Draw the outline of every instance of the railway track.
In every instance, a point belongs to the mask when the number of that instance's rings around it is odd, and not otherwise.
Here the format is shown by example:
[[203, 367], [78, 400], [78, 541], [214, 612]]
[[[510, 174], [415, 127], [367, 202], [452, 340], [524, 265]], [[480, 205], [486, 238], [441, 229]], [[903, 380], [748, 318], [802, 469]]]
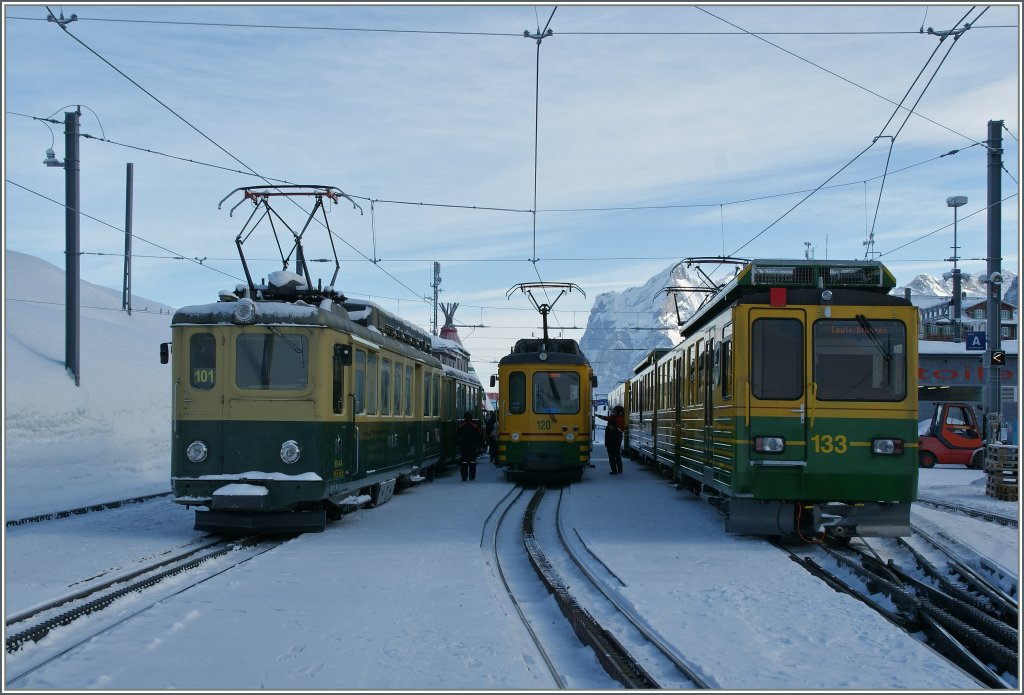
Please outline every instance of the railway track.
[[[873, 544], [860, 537], [845, 547], [820, 546], [819, 561], [809, 555], [799, 556], [792, 549], [782, 548], [795, 560], [835, 589], [855, 596], [894, 624], [909, 632], [922, 632], [931, 647], [989, 688], [1015, 689], [1018, 677], [1018, 614], [1015, 600], [983, 576], [970, 570], [969, 563], [948, 555], [948, 567], [940, 567], [916, 546], [933, 542], [927, 534], [916, 528], [912, 540]], [[844, 569], [858, 579], [852, 581], [843, 580], [825, 565]]]
[[931, 496], [918, 494], [917, 502], [934, 508], [953, 513], [961, 513], [971, 517], [998, 524], [1018, 528], [1020, 523], [1017, 518], [985, 510], [973, 508], [966, 505], [950, 503]]
[[83, 506], [71, 509], [52, 512], [6, 521], [4, 526], [11, 527], [63, 518], [95, 512], [118, 508], [123, 506], [142, 503], [156, 498], [170, 496], [171, 491], [131, 497], [119, 500]]
[[543, 502], [546, 490], [539, 488], [524, 518], [524, 542], [535, 570], [550, 591], [581, 641], [592, 648], [609, 674], [627, 688], [655, 689], [666, 688], [678, 689], [715, 687], [668, 644], [616, 595], [609, 583], [621, 583], [618, 577], [591, 552], [591, 557], [601, 568], [592, 567], [574, 548], [565, 530], [562, 501], [569, 487], [559, 490], [553, 513], [542, 515], [551, 521], [552, 533], [557, 539], [558, 547], [548, 556], [536, 534], [537, 512]]
[[[7, 639], [6, 685], [11, 686], [97, 636], [143, 612], [171, 596], [181, 593], [213, 577], [240, 565], [278, 546], [288, 539], [264, 540], [257, 536], [238, 540], [218, 540], [189, 550], [173, 557], [150, 563], [136, 571], [91, 586], [76, 593], [56, 598], [6, 619]], [[87, 616], [91, 616], [85, 627], [66, 634], [63, 639], [54, 634], [61, 627], [68, 626]], [[103, 612], [133, 593], [143, 597], [121, 611]], [[168, 592], [159, 590], [161, 583], [173, 577], [178, 578]], [[223, 560], [207, 572], [203, 566], [214, 560]], [[236, 557], [227, 557], [234, 552], [240, 552]]]

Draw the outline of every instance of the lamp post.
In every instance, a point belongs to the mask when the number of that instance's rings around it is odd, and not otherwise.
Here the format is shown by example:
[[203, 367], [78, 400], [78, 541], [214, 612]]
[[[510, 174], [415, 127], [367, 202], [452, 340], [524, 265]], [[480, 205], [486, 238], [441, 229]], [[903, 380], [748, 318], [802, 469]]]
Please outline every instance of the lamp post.
[[959, 259], [958, 255], [957, 232], [957, 209], [968, 202], [967, 196], [952, 196], [947, 198], [947, 206], [954, 208], [954, 231], [953, 256], [947, 260], [953, 262], [953, 269], [952, 273], [953, 285], [953, 319], [954, 341], [961, 342], [961, 300], [962, 296], [961, 285], [961, 273], [957, 265]]
[[58, 161], [52, 148], [48, 148], [43, 163], [49, 167], [62, 167], [65, 171], [66, 268], [66, 285], [65, 366], [76, 386], [80, 386], [80, 312], [79, 291], [80, 263], [79, 242], [80, 238], [79, 127], [80, 108], [72, 112], [65, 112], [65, 161]]

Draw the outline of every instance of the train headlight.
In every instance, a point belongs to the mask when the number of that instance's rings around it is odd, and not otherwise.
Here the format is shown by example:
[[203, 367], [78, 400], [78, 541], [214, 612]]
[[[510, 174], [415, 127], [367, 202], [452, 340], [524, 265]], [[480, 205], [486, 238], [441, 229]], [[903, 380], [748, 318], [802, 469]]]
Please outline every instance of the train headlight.
[[872, 439], [872, 453], [879, 455], [899, 455], [903, 453], [903, 440], [899, 439], [886, 438]]
[[575, 439], [575, 434], [572, 432], [566, 432], [565, 437], [566, 441], [571, 442]]
[[251, 323], [255, 320], [256, 314], [256, 306], [254, 301], [248, 298], [240, 298], [233, 309], [232, 317], [234, 322], [244, 324]]
[[282, 444], [280, 452], [280, 457], [285, 464], [293, 464], [297, 462], [301, 455], [301, 450], [297, 442], [293, 440], [288, 440]]
[[511, 440], [514, 441], [518, 441], [520, 438], [520, 433], [516, 432], [512, 432], [514, 433], [511, 433]]
[[782, 453], [785, 449], [785, 438], [776, 436], [754, 437], [754, 450], [759, 453]]
[[208, 453], [208, 449], [204, 442], [197, 440], [188, 445], [186, 449], [186, 457], [193, 463], [202, 463], [207, 457]]

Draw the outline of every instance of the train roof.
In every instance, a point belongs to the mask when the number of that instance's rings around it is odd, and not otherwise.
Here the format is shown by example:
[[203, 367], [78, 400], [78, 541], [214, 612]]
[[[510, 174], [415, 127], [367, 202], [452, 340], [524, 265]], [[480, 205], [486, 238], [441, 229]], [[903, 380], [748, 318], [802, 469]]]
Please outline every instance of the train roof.
[[499, 364], [523, 364], [544, 361], [555, 364], [590, 364], [576, 340], [560, 338], [555, 339], [525, 338], [517, 340], [510, 354], [501, 358]]
[[[281, 298], [252, 300], [229, 292], [222, 292], [220, 302], [182, 307], [172, 317], [171, 326], [220, 324], [289, 325], [321, 326], [351, 333], [363, 339], [396, 347], [396, 343], [426, 354], [433, 360], [438, 359], [431, 354], [433, 335], [368, 301], [350, 300], [328, 289], [301, 293], [288, 299]], [[250, 320], [239, 320], [235, 311], [244, 303], [253, 305], [253, 312]]]
[[886, 296], [896, 285], [895, 276], [879, 261], [796, 259], [756, 259], [749, 262], [682, 325], [681, 332], [685, 335], [690, 334], [727, 306], [750, 294], [767, 292], [771, 288], [849, 290], [869, 291]]

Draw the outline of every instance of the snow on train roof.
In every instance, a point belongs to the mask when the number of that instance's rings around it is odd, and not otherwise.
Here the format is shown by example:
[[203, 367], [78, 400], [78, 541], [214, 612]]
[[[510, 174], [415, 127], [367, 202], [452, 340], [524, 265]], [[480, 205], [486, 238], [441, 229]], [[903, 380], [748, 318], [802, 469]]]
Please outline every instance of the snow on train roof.
[[[258, 317], [263, 321], [281, 323], [296, 323], [307, 324], [318, 316], [320, 308], [301, 301], [295, 302], [279, 302], [261, 301], [256, 303]], [[181, 308], [176, 312], [174, 320], [185, 319], [186, 316], [221, 321], [230, 324], [237, 302], [222, 301], [201, 305], [195, 305]]]
[[471, 355], [462, 344], [457, 342], [443, 338], [439, 336], [431, 335], [431, 348], [435, 351], [441, 351], [453, 353], [468, 357]]

